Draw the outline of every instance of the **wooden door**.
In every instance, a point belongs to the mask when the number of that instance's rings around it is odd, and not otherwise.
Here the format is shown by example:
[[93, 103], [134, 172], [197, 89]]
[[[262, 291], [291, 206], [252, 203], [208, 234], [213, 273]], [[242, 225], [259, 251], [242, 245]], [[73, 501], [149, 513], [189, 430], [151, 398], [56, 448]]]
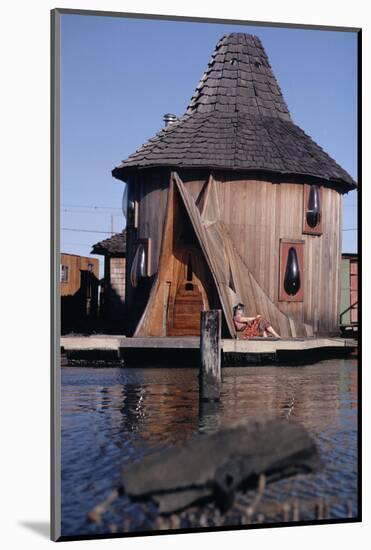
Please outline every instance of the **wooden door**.
[[203, 301], [202, 294], [198, 286], [190, 283], [184, 282], [178, 289], [174, 302], [171, 322], [168, 327], [168, 336], [183, 336], [200, 335], [200, 313], [203, 308]]
[[[174, 281], [176, 290], [174, 295], [170, 296], [168, 313], [167, 332], [168, 336], [200, 336], [200, 321], [201, 311], [207, 307], [207, 298], [199, 267], [202, 260], [199, 251], [193, 247], [188, 247], [177, 253], [178, 258], [182, 258], [182, 266], [179, 273], [179, 277], [178, 282]], [[196, 270], [198, 275], [193, 271]]]

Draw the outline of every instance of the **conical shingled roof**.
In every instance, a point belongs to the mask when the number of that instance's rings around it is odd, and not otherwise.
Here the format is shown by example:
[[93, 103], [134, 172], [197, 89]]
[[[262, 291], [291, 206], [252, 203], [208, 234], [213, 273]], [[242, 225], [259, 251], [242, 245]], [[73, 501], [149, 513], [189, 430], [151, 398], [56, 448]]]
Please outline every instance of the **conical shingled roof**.
[[233, 33], [222, 37], [217, 45], [206, 70], [193, 96], [185, 114], [174, 123], [166, 127], [113, 170], [113, 176], [125, 180], [132, 169], [165, 166], [176, 168], [208, 168], [245, 171], [265, 171], [283, 174], [311, 176], [339, 183], [342, 191], [355, 188], [356, 184], [348, 173], [344, 170], [319, 146], [292, 121], [290, 114], [259, 37], [243, 33]]

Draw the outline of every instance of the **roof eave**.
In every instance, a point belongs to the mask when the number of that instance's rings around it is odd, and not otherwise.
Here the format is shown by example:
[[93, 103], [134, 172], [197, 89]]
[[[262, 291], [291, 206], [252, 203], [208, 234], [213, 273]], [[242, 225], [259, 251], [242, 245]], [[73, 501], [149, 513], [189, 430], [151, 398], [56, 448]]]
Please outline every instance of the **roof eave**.
[[156, 162], [158, 163], [139, 165], [120, 165], [112, 170], [113, 177], [122, 181], [126, 182], [130, 175], [137, 171], [147, 170], [159, 168], [168, 168], [169, 170], [190, 169], [201, 170], [199, 169], [212, 170], [218, 170], [235, 172], [242, 172], [274, 174], [284, 176], [295, 177], [295, 176], [312, 178], [320, 182], [327, 182], [341, 187], [342, 192], [347, 192], [358, 189], [358, 185], [354, 180], [350, 181], [334, 177], [320, 176], [316, 174], [305, 172], [297, 172], [270, 170], [266, 168], [247, 168], [213, 164], [173, 164]]

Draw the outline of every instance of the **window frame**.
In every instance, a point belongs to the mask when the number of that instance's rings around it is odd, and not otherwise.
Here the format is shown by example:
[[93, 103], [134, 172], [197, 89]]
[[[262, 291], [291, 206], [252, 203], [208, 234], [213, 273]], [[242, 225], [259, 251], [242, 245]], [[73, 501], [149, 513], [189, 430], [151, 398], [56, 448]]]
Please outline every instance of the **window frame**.
[[65, 284], [70, 282], [69, 273], [69, 266], [66, 264], [60, 264], [60, 283], [61, 283]]

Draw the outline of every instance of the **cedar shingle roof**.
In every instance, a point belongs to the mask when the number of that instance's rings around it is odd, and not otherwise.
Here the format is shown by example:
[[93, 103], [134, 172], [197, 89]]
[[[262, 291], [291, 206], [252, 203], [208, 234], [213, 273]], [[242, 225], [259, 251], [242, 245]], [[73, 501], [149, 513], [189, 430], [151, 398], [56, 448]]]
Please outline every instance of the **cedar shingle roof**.
[[279, 173], [312, 176], [340, 183], [342, 189], [349, 190], [356, 187], [356, 182], [331, 157], [293, 122], [279, 86], [270, 66], [268, 58], [258, 37], [242, 33], [233, 33], [222, 37], [216, 47], [206, 71], [197, 87], [185, 114], [162, 130], [113, 170], [113, 176], [125, 180], [132, 169], [162, 166], [185, 168], [209, 168], [233, 170], [259, 170]]
[[93, 245], [92, 249], [91, 254], [106, 255], [112, 256], [117, 255], [126, 255], [126, 232], [125, 232], [115, 234], [111, 237]]

